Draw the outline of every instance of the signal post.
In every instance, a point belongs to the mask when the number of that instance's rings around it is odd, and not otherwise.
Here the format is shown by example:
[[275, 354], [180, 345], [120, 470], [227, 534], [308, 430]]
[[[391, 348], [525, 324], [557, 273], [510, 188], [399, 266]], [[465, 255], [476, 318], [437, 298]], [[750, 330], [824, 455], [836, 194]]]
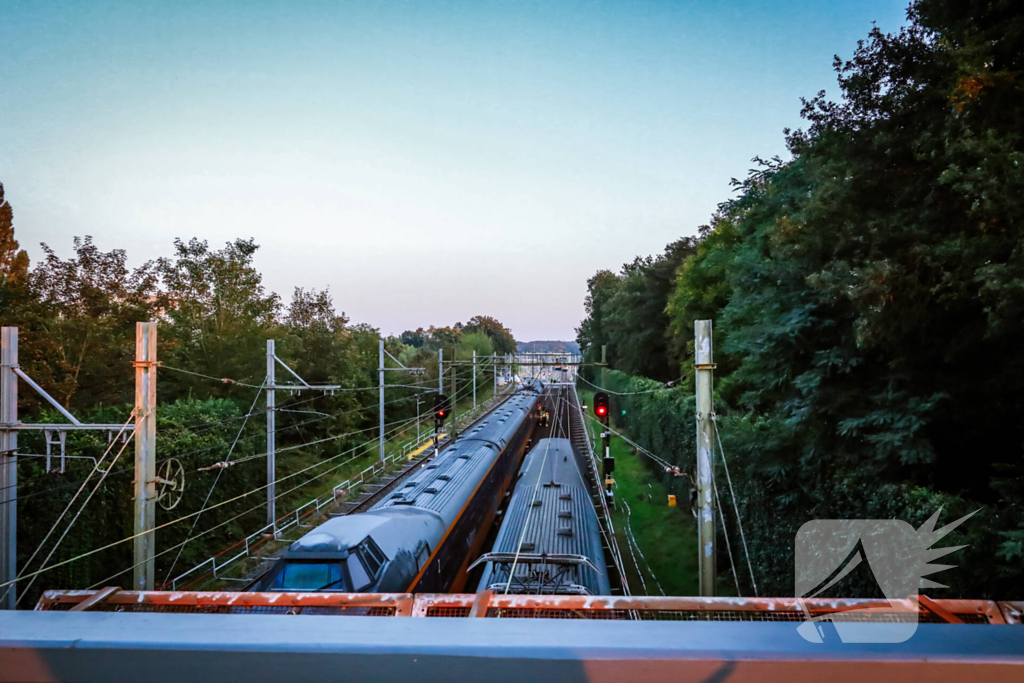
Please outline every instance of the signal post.
[[614, 472], [615, 462], [610, 453], [610, 438], [611, 434], [609, 422], [609, 396], [603, 392], [597, 392], [594, 396], [594, 411], [604, 428], [602, 435], [604, 447], [602, 465], [606, 499], [610, 507], [614, 508], [614, 495], [611, 488], [613, 481], [610, 475]]

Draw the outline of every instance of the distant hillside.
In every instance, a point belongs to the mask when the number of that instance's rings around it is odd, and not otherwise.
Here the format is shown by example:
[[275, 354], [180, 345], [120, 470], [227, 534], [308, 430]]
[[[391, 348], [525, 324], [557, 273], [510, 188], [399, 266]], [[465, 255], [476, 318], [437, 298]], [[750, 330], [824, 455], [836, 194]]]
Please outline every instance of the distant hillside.
[[518, 342], [518, 351], [523, 352], [554, 352], [577, 353], [580, 351], [578, 343], [574, 341], [530, 341], [528, 342]]

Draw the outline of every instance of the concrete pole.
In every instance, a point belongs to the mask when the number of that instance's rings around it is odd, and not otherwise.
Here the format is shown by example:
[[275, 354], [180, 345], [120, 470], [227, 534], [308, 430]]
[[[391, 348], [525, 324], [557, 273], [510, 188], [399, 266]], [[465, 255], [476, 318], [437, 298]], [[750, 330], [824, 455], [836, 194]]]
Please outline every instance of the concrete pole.
[[472, 364], [473, 372], [473, 406], [475, 410], [477, 403], [477, 395], [476, 391], [477, 387], [476, 377], [477, 369], [477, 357], [475, 349], [473, 352], [473, 360]]
[[[18, 327], [3, 327], [0, 333], [0, 399], [0, 422], [4, 426], [0, 431], [0, 516], [0, 584], [15, 580], [17, 573], [16, 559], [17, 505], [17, 459], [14, 453], [17, 449], [17, 431], [10, 428], [18, 422], [17, 398], [18, 380], [14, 370], [18, 363]], [[15, 609], [17, 587], [13, 584], [7, 588], [6, 596], [0, 604], [1, 609]]]
[[276, 398], [275, 390], [276, 378], [275, 341], [268, 338], [266, 348], [266, 413], [267, 471], [267, 525], [274, 525], [276, 518]]
[[156, 410], [157, 324], [153, 322], [138, 322], [136, 330], [136, 381], [135, 404], [136, 413], [134, 487], [134, 551], [133, 590], [146, 591], [155, 590], [155, 539], [156, 461]]
[[385, 373], [384, 366], [384, 340], [380, 338], [379, 343], [379, 458], [382, 463], [385, 459], [385, 431], [384, 393], [385, 381], [384, 377]]
[[492, 355], [492, 363], [493, 385], [493, 389], [492, 396], [497, 396], [497, 391], [498, 387], [497, 382], [497, 358], [496, 353]]
[[716, 567], [714, 510], [712, 500], [713, 479], [712, 458], [714, 439], [712, 392], [713, 371], [714, 367], [712, 348], [712, 320], [696, 320], [695, 325], [695, 355], [697, 430], [697, 464], [699, 520], [698, 532], [699, 548], [699, 587], [701, 596], [710, 597], [715, 595]]
[[443, 348], [439, 348], [438, 351], [438, 390], [439, 394], [443, 394]]

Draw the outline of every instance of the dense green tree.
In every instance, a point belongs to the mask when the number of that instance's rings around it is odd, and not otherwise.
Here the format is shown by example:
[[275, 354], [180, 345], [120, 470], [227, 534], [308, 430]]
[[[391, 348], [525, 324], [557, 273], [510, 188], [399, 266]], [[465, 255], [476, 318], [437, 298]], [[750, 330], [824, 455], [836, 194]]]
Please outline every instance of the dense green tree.
[[[941, 505], [949, 516], [982, 509], [958, 534], [970, 547], [956, 558], [962, 567], [949, 580], [954, 595], [1019, 597], [1024, 543], [1021, 398], [1017, 389], [1024, 380], [1024, 355], [1019, 340], [1024, 332], [1024, 91], [1020, 86], [1024, 36], [1024, 7], [1020, 3], [920, 0], [910, 8], [910, 26], [891, 36], [874, 29], [848, 61], [835, 60], [842, 97], [834, 102], [821, 94], [805, 102], [806, 130], [787, 133], [791, 159], [756, 160], [759, 167], [737, 185], [738, 197], [723, 204], [694, 253], [679, 271], [668, 306], [673, 352], [684, 365], [692, 353], [693, 320], [710, 317], [716, 323], [717, 403], [726, 448], [742, 466], [740, 506], [763, 587], [778, 596], [792, 593], [792, 537], [803, 522], [816, 518], [896, 517], [919, 524]], [[617, 313], [616, 299], [639, 302], [637, 273], [649, 265], [644, 259], [625, 269], [616, 284], [592, 279], [581, 341], [611, 343], [630, 318]], [[620, 343], [609, 347], [617, 367], [627, 367]]]
[[0, 183], [0, 277], [5, 285], [9, 284], [13, 285], [24, 280], [27, 275], [29, 264], [29, 259], [27, 254], [20, 246], [14, 235], [13, 216], [13, 210], [9, 202], [5, 200], [3, 187]]
[[88, 236], [83, 239], [74, 238], [74, 258], [62, 259], [47, 245], [43, 244], [44, 258], [29, 274], [29, 285], [36, 303], [26, 330], [26, 340], [36, 353], [43, 351], [47, 362], [37, 362], [33, 368], [39, 373], [38, 380], [47, 384], [53, 396], [65, 406], [71, 406], [73, 396], [77, 406], [112, 405], [130, 400], [134, 391], [134, 376], [131, 365], [135, 352], [135, 323], [150, 319], [156, 288], [156, 275], [151, 263], [131, 271], [127, 266], [127, 253], [123, 250], [101, 251]]
[[[188, 242], [175, 239], [175, 258], [160, 258], [157, 267], [164, 287], [160, 300], [165, 316], [172, 324], [161, 336], [165, 364], [217, 377], [225, 377], [259, 385], [265, 374], [264, 348], [267, 330], [275, 324], [280, 307], [279, 296], [265, 291], [261, 276], [252, 263], [258, 247], [253, 240], [237, 240], [216, 251], [210, 249], [207, 243], [194, 238]], [[202, 395], [208, 395], [209, 380], [179, 374], [172, 379], [178, 391], [188, 392], [203, 385]], [[230, 395], [230, 386], [224, 389]]]
[[[622, 282], [612, 271], [602, 270], [587, 280], [587, 293], [584, 303], [586, 316], [577, 329], [577, 341], [586, 362], [601, 361], [602, 346], [610, 344], [611, 339], [608, 328], [608, 305]], [[607, 350], [606, 360], [614, 364], [615, 348], [611, 345]]]
[[484, 334], [489, 338], [494, 352], [500, 354], [515, 353], [517, 349], [516, 341], [511, 331], [493, 317], [477, 315], [470, 319], [462, 328], [463, 335]]

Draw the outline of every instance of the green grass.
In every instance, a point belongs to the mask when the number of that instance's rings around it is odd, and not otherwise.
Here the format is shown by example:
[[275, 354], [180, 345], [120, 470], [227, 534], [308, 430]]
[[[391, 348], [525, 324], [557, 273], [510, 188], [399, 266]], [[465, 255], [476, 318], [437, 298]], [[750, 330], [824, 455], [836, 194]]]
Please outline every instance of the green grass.
[[[669, 507], [667, 490], [645, 456], [632, 454], [632, 448], [613, 433], [610, 446], [611, 453], [615, 458], [614, 487], [616, 508], [612, 513], [615, 532], [631, 591], [635, 595], [644, 594], [644, 581], [649, 595], [661, 595], [661, 588], [668, 595], [689, 596], [698, 594], [698, 557], [696, 524], [686, 500], [679, 500], [676, 507]], [[631, 554], [627, 535], [627, 523], [640, 553], [634, 548]], [[580, 392], [580, 399], [588, 406], [592, 405], [592, 392]], [[599, 427], [588, 419], [593, 441], [600, 436]], [[622, 431], [613, 418], [612, 426]]]

